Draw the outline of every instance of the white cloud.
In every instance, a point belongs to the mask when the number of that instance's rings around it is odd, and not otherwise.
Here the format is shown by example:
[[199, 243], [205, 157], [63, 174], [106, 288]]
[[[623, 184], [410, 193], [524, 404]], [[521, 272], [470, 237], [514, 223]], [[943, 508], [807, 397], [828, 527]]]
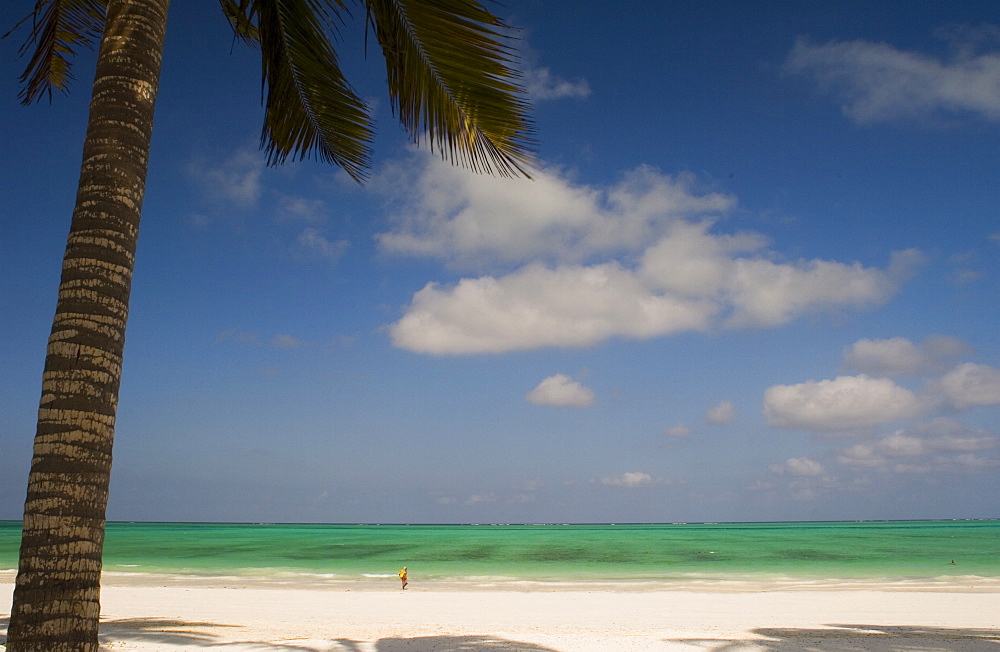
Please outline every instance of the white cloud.
[[614, 262], [597, 266], [566, 266], [552, 269], [535, 264], [501, 278], [485, 277], [463, 280], [453, 287], [443, 287], [432, 282], [415, 294], [403, 318], [391, 326], [390, 332], [394, 345], [416, 352], [442, 354], [496, 353], [545, 347], [585, 347], [615, 336], [642, 338], [692, 330], [705, 330], [716, 307], [708, 302], [687, 300], [649, 293], [635, 276]]
[[807, 457], [791, 458], [782, 463], [771, 465], [769, 470], [778, 475], [788, 475], [798, 477], [811, 477], [823, 475], [825, 471], [821, 464]]
[[310, 199], [302, 197], [282, 196], [280, 202], [279, 209], [281, 216], [287, 219], [303, 222], [312, 223], [322, 223], [326, 218], [327, 207], [325, 202], [320, 199]]
[[838, 452], [838, 462], [850, 466], [870, 468], [885, 472], [906, 473], [925, 473], [937, 471], [948, 471], [955, 472], [976, 471], [998, 465], [998, 461], [974, 454], [996, 448], [998, 438], [987, 431], [970, 429], [950, 419], [936, 419], [909, 430], [899, 430], [888, 436], [869, 443], [860, 443], [849, 446]]
[[989, 406], [1000, 405], [1000, 370], [986, 365], [969, 363], [959, 365], [936, 381], [931, 387], [931, 391], [945, 400], [949, 406], [960, 410], [980, 406]]
[[853, 430], [918, 416], [922, 411], [922, 405], [917, 395], [885, 378], [872, 378], [864, 374], [857, 376], [840, 376], [833, 380], [811, 381], [794, 385], [775, 385], [765, 390], [763, 411], [769, 424], [774, 427], [826, 431]]
[[649, 474], [642, 472], [626, 472], [619, 476], [601, 478], [600, 483], [604, 485], [626, 487], [633, 487], [654, 484], [654, 480]]
[[734, 274], [725, 276], [725, 285], [698, 297], [657, 289], [654, 282], [614, 262], [591, 266], [569, 265], [550, 268], [535, 263], [505, 276], [466, 278], [449, 287], [431, 282], [415, 294], [403, 317], [389, 328], [395, 346], [417, 352], [437, 354], [496, 353], [545, 347], [587, 347], [616, 336], [641, 339], [692, 331], [707, 331], [714, 327], [770, 327], [784, 324], [807, 312], [844, 307], [865, 307], [885, 303], [895, 292], [899, 283], [882, 270], [822, 261], [785, 265], [760, 260], [725, 262]]
[[722, 401], [711, 407], [706, 413], [705, 418], [708, 423], [719, 424], [731, 424], [735, 421], [737, 414], [736, 408], [731, 401]]
[[844, 365], [849, 371], [860, 372], [875, 375], [898, 376], [910, 376], [941, 369], [943, 365], [958, 356], [969, 352], [970, 348], [962, 341], [956, 338], [941, 336], [931, 336], [918, 344], [901, 337], [885, 339], [862, 339], [846, 348], [844, 354]]
[[676, 438], [685, 438], [690, 436], [691, 432], [690, 428], [684, 424], [679, 424], [665, 430], [664, 433], [667, 437]]
[[349, 243], [345, 240], [335, 241], [331, 241], [326, 238], [319, 229], [312, 227], [307, 227], [299, 235], [297, 240], [298, 245], [306, 252], [310, 254], [335, 263], [343, 254], [347, 248]]
[[523, 265], [507, 274], [465, 278], [452, 285], [430, 283], [415, 294], [402, 319], [389, 328], [395, 345], [412, 351], [436, 354], [494, 353], [549, 347], [586, 347], [613, 337], [646, 338], [723, 327], [772, 327], [810, 312], [878, 305], [888, 300], [923, 258], [916, 250], [895, 253], [887, 270], [823, 260], [779, 262], [763, 237], [753, 233], [719, 234], [711, 232], [718, 216], [736, 204], [729, 195], [698, 193], [692, 176], [668, 177], [648, 168], [640, 168], [608, 190], [576, 186], [552, 173], [543, 173], [533, 182], [485, 178], [428, 161], [416, 186], [395, 179], [392, 187], [404, 197], [418, 197], [418, 204], [403, 211], [398, 229], [378, 236], [384, 252], [440, 257], [454, 265]]
[[977, 55], [965, 48], [958, 50], [951, 60], [943, 61], [920, 53], [901, 51], [887, 44], [863, 41], [841, 42], [835, 41], [819, 46], [806, 40], [799, 40], [790, 53], [785, 65], [786, 71], [811, 76], [825, 89], [835, 92], [841, 100], [844, 113], [853, 120], [862, 124], [906, 118], [924, 120], [959, 114], [972, 114], [991, 121], [1000, 121], [1000, 53], [992, 52]]
[[736, 205], [733, 197], [719, 193], [698, 194], [693, 175], [668, 176], [648, 167], [638, 167], [609, 189], [574, 184], [554, 170], [538, 170], [530, 181], [489, 177], [448, 165], [423, 152], [416, 155], [417, 166], [392, 166], [374, 179], [370, 187], [392, 200], [397, 222], [395, 230], [377, 235], [380, 246], [386, 253], [436, 257], [458, 266], [479, 267], [491, 263], [509, 264], [545, 260], [555, 263], [577, 263], [597, 255], [639, 251], [660, 238], [676, 219], [723, 214]]
[[592, 94], [587, 80], [579, 80], [575, 82], [569, 82], [554, 75], [550, 69], [546, 67], [528, 69], [524, 74], [524, 81], [528, 97], [535, 101], [568, 98], [566, 97], [584, 98]]
[[590, 407], [594, 402], [595, 397], [593, 391], [564, 374], [556, 374], [545, 379], [536, 387], [526, 394], [526, 399], [533, 404], [561, 407]]
[[216, 199], [235, 204], [241, 207], [253, 207], [261, 196], [260, 179], [264, 165], [260, 154], [247, 151], [239, 151], [220, 163], [208, 163], [202, 160], [193, 161], [189, 166], [189, 172], [194, 179], [200, 183], [207, 193]]
[[781, 264], [762, 258], [739, 258], [732, 261], [732, 277], [725, 289], [732, 308], [732, 314], [727, 323], [731, 326], [777, 326], [808, 312], [836, 309], [842, 307], [860, 308], [882, 304], [896, 292], [900, 281], [908, 278], [924, 258], [915, 249], [893, 253], [889, 269], [885, 272], [855, 263], [850, 264], [814, 259]]

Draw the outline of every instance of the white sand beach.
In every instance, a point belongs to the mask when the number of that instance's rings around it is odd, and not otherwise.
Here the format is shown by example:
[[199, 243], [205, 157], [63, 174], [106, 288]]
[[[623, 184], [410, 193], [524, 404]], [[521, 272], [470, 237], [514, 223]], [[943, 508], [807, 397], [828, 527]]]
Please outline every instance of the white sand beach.
[[[108, 579], [102, 591], [102, 639], [104, 650], [192, 650], [330, 652], [464, 651], [507, 650], [575, 652], [626, 650], [803, 651], [858, 651], [893, 652], [902, 650], [982, 652], [1000, 650], [1000, 592], [995, 585], [956, 585], [931, 589], [901, 589], [896, 585], [827, 589], [817, 585], [795, 590], [627, 590], [451, 590], [445, 585], [422, 586], [415, 581], [405, 593], [389, 582], [384, 591], [279, 586], [222, 580], [184, 580], [140, 576]], [[14, 573], [4, 572], [0, 577], [0, 628], [6, 628]]]

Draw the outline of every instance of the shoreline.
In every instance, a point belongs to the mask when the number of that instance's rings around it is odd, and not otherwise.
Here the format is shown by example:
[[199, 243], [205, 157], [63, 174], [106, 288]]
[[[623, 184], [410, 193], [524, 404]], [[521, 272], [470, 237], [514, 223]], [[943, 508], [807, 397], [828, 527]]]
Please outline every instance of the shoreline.
[[[717, 650], [721, 651], [868, 650], [879, 652], [934, 649], [962, 652], [985, 652], [1000, 647], [1000, 629], [995, 616], [1000, 587], [969, 589], [960, 584], [931, 590], [889, 584], [860, 587], [815, 586], [807, 590], [758, 588], [745, 590], [683, 589], [636, 591], [621, 585], [612, 590], [577, 588], [467, 590], [449, 583], [423, 585], [418, 579], [404, 592], [393, 582], [378, 590], [352, 588], [285, 586], [255, 582], [228, 582], [233, 578], [188, 578], [170, 576], [142, 577], [108, 576], [102, 587], [102, 650], [191, 650], [333, 652], [516, 650], [547, 652], [593, 652], [613, 650]], [[0, 623], [5, 623], [13, 587], [13, 574], [0, 573]]]
[[[754, 576], [704, 577], [649, 579], [531, 579], [510, 577], [425, 578], [411, 572], [411, 590], [419, 586], [421, 591], [474, 593], [485, 592], [528, 593], [562, 592], [653, 593], [658, 592], [739, 593], [833, 591], [923, 592], [930, 593], [1000, 593], [1000, 578], [969, 575], [943, 575], [935, 577], [881, 578]], [[173, 573], [105, 570], [102, 575], [102, 587], [152, 588], [169, 587], [219, 589], [383, 592], [398, 587], [399, 580], [395, 574], [365, 577], [324, 575], [286, 572], [271, 573], [217, 574]], [[16, 570], [0, 570], [0, 586], [15, 583]]]
[[[548, 593], [552, 592], [655, 593], [661, 592], [730, 593], [803, 592], [826, 591], [851, 592], [857, 591], [943, 593], [1000, 593], [1000, 577], [946, 575], [922, 578], [820, 578], [755, 576], [670, 578], [666, 579], [604, 579], [540, 580], [510, 577], [425, 578], [411, 573], [411, 590], [452, 593]], [[102, 575], [102, 587], [143, 588], [164, 588], [169, 587], [215, 589], [383, 592], [398, 589], [399, 580], [395, 574], [362, 578], [296, 573], [252, 574], [216, 574], [172, 573], [105, 570]], [[0, 570], [0, 585], [14, 585], [16, 570]]]

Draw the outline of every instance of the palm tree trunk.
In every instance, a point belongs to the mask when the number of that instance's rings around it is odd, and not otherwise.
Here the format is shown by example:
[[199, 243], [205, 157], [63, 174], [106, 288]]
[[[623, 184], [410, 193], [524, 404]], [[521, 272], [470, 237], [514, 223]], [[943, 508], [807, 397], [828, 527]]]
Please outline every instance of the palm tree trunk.
[[97, 651], [98, 645], [99, 598], [105, 519], [126, 322], [167, 17], [168, 0], [108, 0], [105, 30], [99, 52], [77, 197], [64, 260], [55, 317], [47, 350], [34, 451], [26, 498], [20, 558], [7, 641], [7, 652]]

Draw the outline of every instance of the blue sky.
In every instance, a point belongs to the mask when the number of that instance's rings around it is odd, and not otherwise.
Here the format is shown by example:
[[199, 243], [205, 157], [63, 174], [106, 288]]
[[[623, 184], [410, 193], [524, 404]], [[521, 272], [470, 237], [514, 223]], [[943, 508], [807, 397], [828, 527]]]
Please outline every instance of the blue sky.
[[[340, 56], [360, 95], [372, 101], [379, 128], [372, 181], [362, 189], [337, 170], [312, 161], [268, 169], [257, 147], [261, 115], [258, 55], [235, 42], [218, 10], [179, 2], [172, 10], [132, 300], [108, 517], [117, 520], [396, 522], [686, 521], [1000, 517], [1000, 338], [1000, 5], [986, 2], [510, 2], [495, 9], [521, 30], [521, 59], [535, 108], [540, 164], [533, 182], [484, 178], [449, 166], [410, 145], [389, 110], [379, 53], [365, 50], [360, 21], [345, 27]], [[0, 518], [20, 518], [43, 359], [76, 184], [93, 55], [79, 57], [73, 91], [49, 104], [19, 107], [17, 38], [2, 41], [0, 179]], [[0, 7], [0, 22], [10, 27], [28, 7]]]

